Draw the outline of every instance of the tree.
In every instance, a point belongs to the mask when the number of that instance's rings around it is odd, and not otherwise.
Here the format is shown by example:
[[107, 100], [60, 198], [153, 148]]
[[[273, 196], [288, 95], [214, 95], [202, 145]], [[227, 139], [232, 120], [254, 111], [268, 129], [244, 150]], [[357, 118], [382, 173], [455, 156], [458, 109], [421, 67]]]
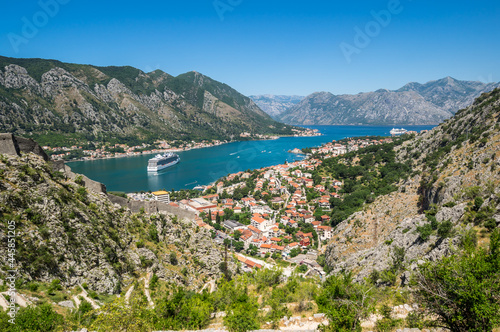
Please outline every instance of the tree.
[[54, 311], [52, 306], [46, 303], [38, 306], [29, 306], [26, 308], [20, 308], [15, 319], [15, 324], [9, 323], [10, 318], [5, 311], [0, 310], [0, 327], [2, 331], [12, 331], [19, 332], [24, 331], [43, 332], [56, 331], [61, 329], [64, 323], [63, 316]]
[[[153, 312], [147, 309], [147, 300], [138, 297], [134, 297], [129, 300], [129, 305], [126, 305], [124, 298], [119, 298], [108, 304], [100, 308], [99, 313], [90, 327], [91, 330], [108, 331], [152, 331], [154, 318]], [[93, 315], [97, 313], [93, 312], [86, 313], [88, 315]]]
[[226, 317], [224, 318], [224, 322], [225, 326], [229, 331], [234, 332], [246, 332], [246, 331], [259, 329], [258, 316], [258, 305], [255, 298], [250, 298], [246, 293], [239, 296], [228, 308]]
[[240, 237], [241, 237], [242, 233], [240, 230], [236, 230], [233, 235], [233, 236], [236, 241], [239, 241]]
[[178, 263], [178, 261], [177, 256], [175, 252], [171, 252], [170, 255], [169, 259], [171, 264], [173, 265], [177, 265]]
[[438, 317], [438, 321], [445, 327], [453, 331], [490, 331], [500, 323], [500, 229], [492, 232], [489, 250], [470, 247], [464, 253], [446, 257], [439, 261], [426, 263], [420, 266], [412, 281], [414, 288], [414, 295], [418, 302], [423, 305], [427, 312]]
[[329, 277], [325, 282], [320, 293], [316, 298], [320, 312], [324, 312], [327, 316], [330, 322], [328, 326], [323, 326], [322, 331], [361, 331], [361, 319], [365, 318], [372, 310], [374, 301], [371, 292], [371, 287], [369, 290], [364, 284], [358, 284], [353, 282], [351, 274], [343, 274]]

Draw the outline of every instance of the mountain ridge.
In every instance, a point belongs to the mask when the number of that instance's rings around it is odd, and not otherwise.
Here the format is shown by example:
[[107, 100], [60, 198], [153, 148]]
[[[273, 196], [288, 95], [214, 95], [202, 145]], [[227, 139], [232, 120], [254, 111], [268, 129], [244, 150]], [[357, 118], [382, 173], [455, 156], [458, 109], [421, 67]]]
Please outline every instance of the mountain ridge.
[[20, 59], [0, 57], [0, 131], [33, 138], [43, 143], [51, 141], [42, 137], [53, 138], [56, 134], [75, 142], [117, 139], [121, 142], [132, 140], [152, 142], [157, 139], [178, 139], [185, 140], [218, 139], [229, 140], [238, 139], [241, 133], [247, 132], [253, 135], [290, 135], [292, 127], [274, 121], [247, 97], [225, 84], [198, 73], [186, 73], [175, 77], [159, 70], [148, 73], [129, 66], [112, 66], [104, 67], [66, 63], [55, 60], [33, 59]]
[[306, 97], [295, 95], [279, 95], [265, 94], [263, 95], [253, 95], [249, 96], [263, 111], [270, 115], [273, 119], [277, 119], [281, 114], [291, 107], [302, 101]]
[[460, 81], [451, 77], [447, 77], [439, 80], [430, 81], [424, 84], [412, 82], [396, 90], [379, 89], [373, 92], [363, 92], [353, 95], [335, 95], [329, 92], [316, 92], [306, 97], [302, 101], [279, 115], [276, 119], [285, 123], [301, 125], [429, 125], [438, 124], [452, 116], [456, 111], [469, 105], [484, 92], [488, 92], [500, 86], [500, 83], [485, 83], [469, 81]]

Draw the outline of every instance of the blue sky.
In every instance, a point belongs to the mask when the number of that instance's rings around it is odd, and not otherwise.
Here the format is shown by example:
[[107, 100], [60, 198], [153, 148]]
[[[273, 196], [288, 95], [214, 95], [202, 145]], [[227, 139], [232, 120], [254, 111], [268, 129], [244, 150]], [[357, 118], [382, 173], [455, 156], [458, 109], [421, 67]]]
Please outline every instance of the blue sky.
[[500, 3], [496, 1], [429, 1], [423, 0], [293, 1], [230, 0], [136, 1], [52, 0], [30, 1], [4, 1], [0, 15], [0, 55], [26, 58], [31, 57], [55, 59], [67, 62], [101, 65], [130, 65], [148, 72], [158, 68], [173, 75], [195, 70], [233, 87], [244, 94], [294, 94], [305, 95], [318, 91], [329, 91], [336, 94], [372, 91], [381, 88], [396, 89], [411, 81], [424, 82], [449, 76], [465, 80], [500, 81]]

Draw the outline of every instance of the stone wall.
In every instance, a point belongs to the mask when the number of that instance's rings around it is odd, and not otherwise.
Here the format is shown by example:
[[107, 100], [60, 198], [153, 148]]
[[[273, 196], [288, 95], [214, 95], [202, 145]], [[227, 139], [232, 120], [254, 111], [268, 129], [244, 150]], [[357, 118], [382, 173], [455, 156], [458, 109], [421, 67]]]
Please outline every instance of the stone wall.
[[88, 189], [97, 193], [102, 193], [106, 194], [107, 193], [105, 185], [99, 182], [90, 179], [86, 176], [85, 175], [77, 174], [72, 172], [70, 167], [66, 165], [64, 165], [64, 174], [71, 179], [74, 180], [78, 177], [81, 177], [84, 184], [83, 185]]
[[185, 219], [194, 221], [197, 215], [193, 212], [189, 211], [176, 207], [170, 205], [165, 203], [154, 201], [131, 201], [125, 206], [123, 204], [117, 203], [119, 204], [130, 209], [134, 213], [139, 213], [143, 207], [146, 214], [163, 213], [173, 214], [181, 219]]
[[32, 152], [41, 157], [46, 161], [50, 160], [48, 156], [38, 144], [33, 140], [15, 136], [9, 133], [0, 133], [0, 154], [4, 154], [15, 155], [19, 156], [23, 153], [28, 153]]
[[0, 133], [0, 154], [15, 155], [20, 155], [20, 151], [18, 146], [15, 144], [14, 137], [12, 134]]

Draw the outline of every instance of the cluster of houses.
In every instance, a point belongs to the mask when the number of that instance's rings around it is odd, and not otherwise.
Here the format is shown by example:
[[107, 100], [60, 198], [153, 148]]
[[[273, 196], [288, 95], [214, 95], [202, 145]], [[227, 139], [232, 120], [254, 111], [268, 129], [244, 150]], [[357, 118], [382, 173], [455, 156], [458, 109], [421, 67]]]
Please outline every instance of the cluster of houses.
[[379, 145], [393, 142], [392, 138], [385, 138], [380, 140], [360, 139], [350, 139], [347, 144], [348, 145], [341, 144], [335, 141], [329, 142], [318, 148], [311, 149], [312, 154], [321, 154], [323, 158], [329, 158], [338, 156], [353, 151], [358, 151], [359, 149], [367, 147], [373, 145]]
[[65, 147], [57, 147], [53, 148], [48, 146], [44, 146], [43, 149], [51, 153], [52, 160], [61, 160], [70, 155], [71, 151], [80, 150], [83, 152], [83, 160], [88, 160], [110, 158], [119, 157], [134, 156], [144, 154], [152, 154], [168, 152], [175, 152], [216, 146], [229, 142], [227, 141], [212, 140], [214, 141], [190, 142], [182, 142], [177, 148], [172, 148], [172, 144], [177, 142], [158, 141], [154, 143], [160, 148], [156, 149], [151, 149], [150, 146], [144, 143], [140, 145], [130, 147], [124, 144], [116, 144], [110, 147], [123, 149], [124, 152], [110, 152], [106, 147], [102, 147], [92, 150], [83, 149], [81, 146], [73, 146], [69, 148]]
[[[232, 198], [221, 199], [221, 194], [225, 192], [231, 195], [235, 188], [244, 186], [252, 174], [247, 172], [240, 172], [229, 175], [225, 178], [225, 183], [231, 183], [225, 186], [223, 180], [213, 185], [216, 193], [192, 199], [187, 199], [169, 204], [194, 212], [199, 216], [203, 211], [212, 224], [218, 220], [222, 220], [226, 209], [232, 210], [234, 214], [246, 213], [250, 215], [250, 224], [246, 225], [234, 220], [226, 220], [220, 223], [225, 231], [217, 231], [217, 236], [221, 241], [238, 231], [240, 236], [238, 240], [243, 242], [245, 250], [254, 245], [261, 256], [278, 253], [282, 257], [289, 257], [292, 250], [296, 248], [305, 249], [310, 248], [314, 241], [321, 241], [329, 240], [332, 236], [332, 227], [329, 226], [331, 216], [324, 214], [319, 221], [314, 216], [314, 209], [316, 205], [326, 212], [330, 210], [330, 199], [334, 197], [339, 198], [338, 192], [342, 185], [341, 181], [327, 177], [323, 177], [320, 184], [314, 185], [311, 172], [323, 162], [318, 159], [308, 159], [292, 163], [268, 167], [258, 171], [258, 175], [255, 181], [255, 193], [260, 192], [261, 200], [249, 195], [239, 200]], [[319, 239], [315, 240], [312, 232], [304, 233], [299, 228], [299, 223], [311, 224]], [[216, 231], [210, 224], [198, 218], [198, 226]], [[306, 190], [313, 190], [318, 193], [317, 197], [309, 201], [307, 199]], [[286, 232], [288, 227], [297, 229], [293, 237]], [[268, 195], [273, 198], [267, 200], [262, 199]]]

